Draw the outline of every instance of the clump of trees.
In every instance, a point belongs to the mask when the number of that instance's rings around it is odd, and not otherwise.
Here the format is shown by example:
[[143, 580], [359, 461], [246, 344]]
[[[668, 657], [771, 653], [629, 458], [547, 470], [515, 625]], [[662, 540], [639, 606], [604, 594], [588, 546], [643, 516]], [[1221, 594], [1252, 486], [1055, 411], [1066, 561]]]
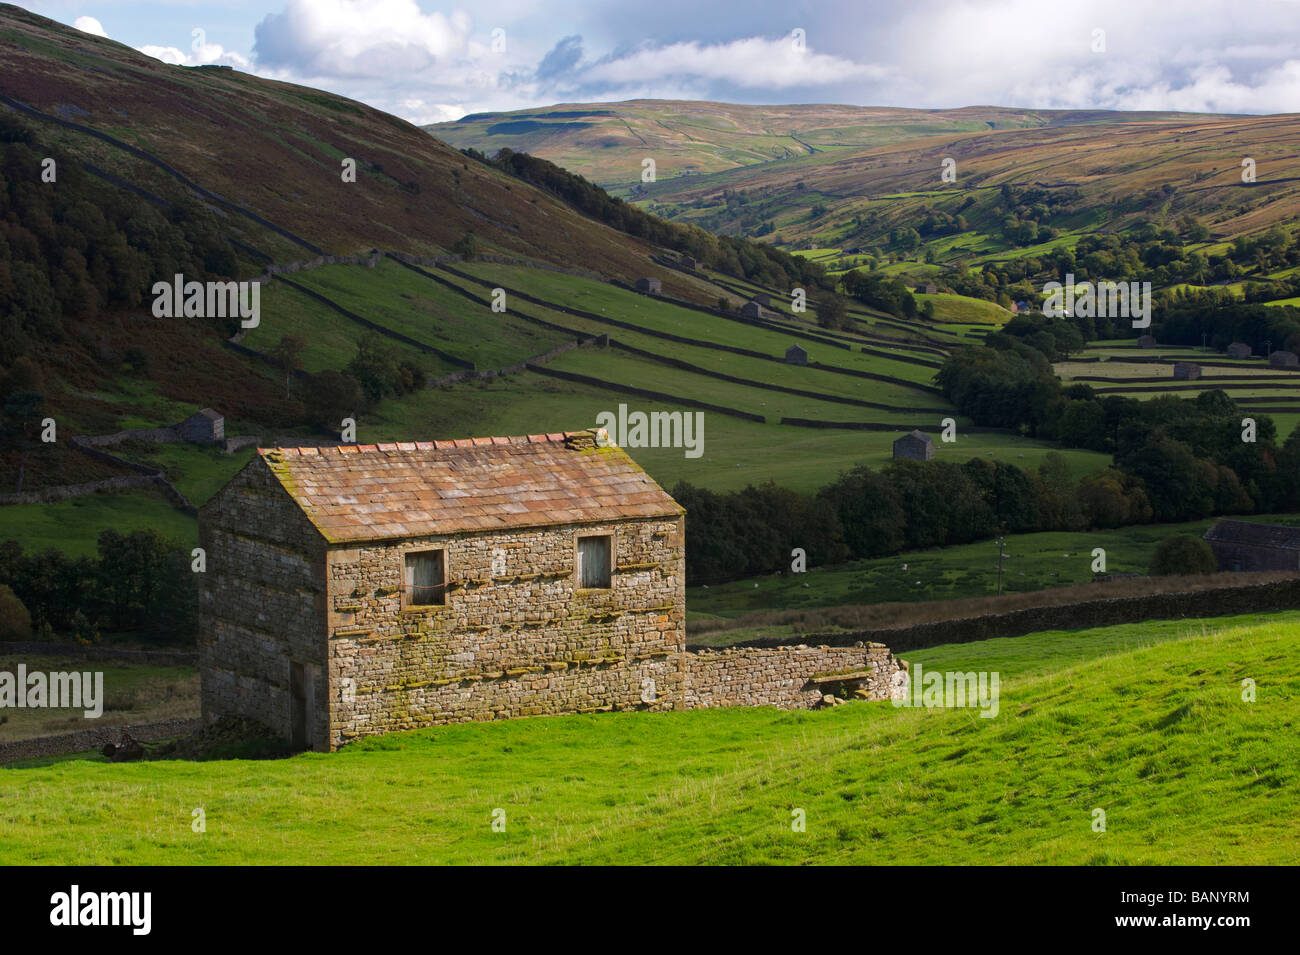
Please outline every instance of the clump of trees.
[[998, 534], [1054, 530], [1082, 530], [1150, 521], [1154, 515], [1141, 480], [1113, 469], [1076, 481], [1070, 474], [1063, 456], [1053, 452], [1034, 471], [977, 457], [963, 463], [897, 460], [879, 470], [857, 467], [813, 494], [802, 494], [768, 484], [722, 494], [680, 482], [671, 493], [688, 511], [691, 532], [687, 537], [686, 565], [688, 581], [698, 584], [788, 570], [793, 548], [804, 548], [809, 566], [990, 539]]
[[1188, 535], [1175, 535], [1162, 541], [1157, 547], [1149, 567], [1149, 575], [1154, 576], [1189, 575], [1208, 574], [1217, 572], [1217, 561], [1210, 546], [1203, 539]]
[[110, 528], [99, 533], [96, 557], [71, 557], [54, 548], [27, 553], [20, 542], [11, 540], [0, 543], [0, 631], [11, 635], [6, 639], [21, 639], [24, 630], [43, 639], [69, 637], [84, 643], [98, 642], [102, 633], [128, 633], [154, 641], [179, 644], [191, 642], [196, 635], [197, 583], [191, 568], [190, 548], [149, 529], [122, 534]]
[[[1167, 394], [1147, 401], [1111, 395], [1100, 398], [1084, 383], [1064, 387], [1052, 372], [1048, 352], [1058, 354], [1059, 340], [1039, 340], [1039, 332], [1022, 339], [1001, 332], [987, 337], [988, 345], [963, 348], [948, 359], [935, 378], [946, 396], [978, 425], [1010, 428], [1069, 447], [1112, 453], [1115, 471], [1127, 480], [1141, 482], [1156, 521], [1181, 521], [1213, 515], [1288, 510], [1300, 506], [1300, 433], [1278, 448], [1275, 423], [1268, 416], [1243, 412], [1225, 391], [1205, 391], [1190, 399]], [[1255, 419], [1254, 441], [1243, 441], [1243, 418]]]
[[911, 291], [905, 283], [898, 279], [884, 277], [869, 271], [854, 270], [841, 275], [841, 282], [845, 293], [868, 306], [904, 319], [915, 319], [918, 314], [918, 307]]
[[[125, 190], [109, 189], [82, 168], [78, 158], [37, 142], [34, 132], [21, 117], [0, 114], [0, 366], [6, 367], [40, 343], [59, 342], [64, 334], [64, 316], [91, 320], [107, 309], [140, 307], [157, 277], [183, 273], [189, 279], [203, 281], [235, 275], [239, 263], [217, 215], [193, 197], [180, 196], [164, 209]], [[41, 181], [42, 163], [46, 157], [56, 160], [57, 188]]]

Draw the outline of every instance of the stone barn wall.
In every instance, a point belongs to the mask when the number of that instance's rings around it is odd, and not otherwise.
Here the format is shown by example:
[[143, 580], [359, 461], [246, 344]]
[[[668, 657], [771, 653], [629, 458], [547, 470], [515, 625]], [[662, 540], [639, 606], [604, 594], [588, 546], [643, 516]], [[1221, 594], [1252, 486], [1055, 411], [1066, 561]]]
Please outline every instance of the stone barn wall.
[[[201, 705], [205, 722], [224, 716], [239, 716], [256, 721], [288, 739], [291, 735], [291, 661], [313, 668], [315, 697], [324, 699], [325, 627], [325, 549], [323, 539], [267, 469], [247, 468], [200, 510], [200, 544], [206, 555], [206, 572], [199, 574]], [[308, 727], [309, 742], [318, 747], [325, 743], [326, 726], [323, 706]]]
[[[659, 676], [669, 680], [668, 658], [684, 650], [684, 527], [681, 519], [574, 525], [434, 537], [329, 550], [329, 738], [333, 747], [359, 735], [439, 722], [635, 705], [641, 694], [641, 670], [657, 660]], [[442, 548], [448, 589], [445, 606], [403, 608], [404, 554]], [[614, 569], [609, 591], [578, 588], [576, 538], [590, 534], [613, 534]]]

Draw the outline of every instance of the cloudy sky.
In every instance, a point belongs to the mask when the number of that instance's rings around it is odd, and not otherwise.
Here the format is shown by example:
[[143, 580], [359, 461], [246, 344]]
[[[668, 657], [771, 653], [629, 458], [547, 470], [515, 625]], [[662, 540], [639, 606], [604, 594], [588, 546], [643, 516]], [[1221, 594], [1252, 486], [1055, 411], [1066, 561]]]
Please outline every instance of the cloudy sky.
[[882, 0], [475, 0], [458, 4], [453, 0], [20, 0], [21, 6], [174, 63], [215, 63], [338, 92], [420, 123], [459, 118], [466, 113], [578, 102], [654, 97], [753, 103], [831, 103], [925, 107], [976, 105], [1181, 110], [1253, 113], [1300, 112], [1300, 3], [1295, 0]]

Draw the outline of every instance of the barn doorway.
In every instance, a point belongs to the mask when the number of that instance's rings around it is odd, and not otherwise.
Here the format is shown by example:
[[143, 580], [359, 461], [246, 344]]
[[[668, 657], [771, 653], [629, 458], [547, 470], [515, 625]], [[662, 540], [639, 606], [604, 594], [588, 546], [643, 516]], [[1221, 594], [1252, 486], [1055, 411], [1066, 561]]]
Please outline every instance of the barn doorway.
[[312, 708], [314, 667], [297, 662], [291, 662], [290, 667], [291, 712], [290, 716], [291, 734], [291, 743], [294, 749], [303, 750], [311, 748], [312, 742], [309, 727], [309, 715]]

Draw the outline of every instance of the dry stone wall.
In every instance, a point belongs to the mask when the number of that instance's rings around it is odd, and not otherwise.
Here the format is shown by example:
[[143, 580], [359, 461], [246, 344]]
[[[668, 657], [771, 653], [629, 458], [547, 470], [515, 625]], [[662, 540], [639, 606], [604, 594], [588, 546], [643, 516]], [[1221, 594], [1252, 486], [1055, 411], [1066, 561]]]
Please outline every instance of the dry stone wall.
[[704, 651], [686, 654], [689, 661], [684, 689], [686, 708], [768, 705], [786, 709], [811, 708], [821, 705], [825, 696], [854, 696], [860, 699], [889, 699], [906, 675], [884, 644], [869, 643], [851, 647], [803, 646], [774, 649], [728, 649], [716, 652]]

